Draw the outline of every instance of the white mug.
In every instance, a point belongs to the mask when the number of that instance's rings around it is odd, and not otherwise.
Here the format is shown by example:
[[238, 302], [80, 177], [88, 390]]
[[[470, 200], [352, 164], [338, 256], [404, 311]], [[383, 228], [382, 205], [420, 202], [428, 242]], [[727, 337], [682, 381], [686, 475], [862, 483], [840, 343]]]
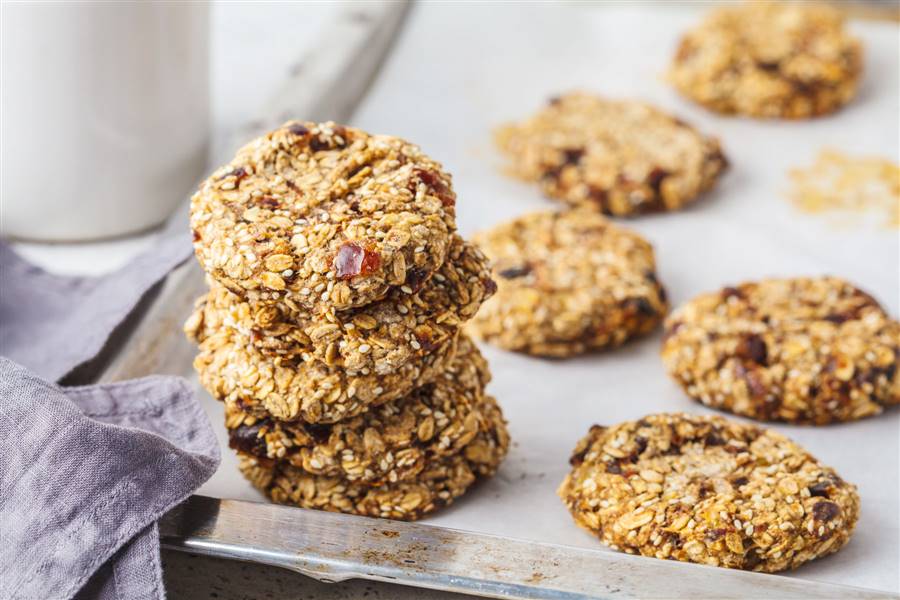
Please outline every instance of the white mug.
[[188, 2], [29, 2], [2, 4], [2, 128], [0, 132], [0, 234], [16, 238], [49, 241], [87, 240], [126, 234], [146, 229], [161, 223], [197, 184], [205, 168], [210, 134], [209, 111], [208, 4]]

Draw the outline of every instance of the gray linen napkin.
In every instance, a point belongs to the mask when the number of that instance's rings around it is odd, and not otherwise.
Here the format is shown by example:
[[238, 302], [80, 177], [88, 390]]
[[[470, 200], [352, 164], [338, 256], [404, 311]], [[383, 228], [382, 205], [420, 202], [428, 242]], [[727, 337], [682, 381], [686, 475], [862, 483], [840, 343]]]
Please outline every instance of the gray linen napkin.
[[0, 354], [34, 371], [48, 380], [59, 381], [81, 366], [77, 383], [92, 381], [101, 365], [85, 370], [110, 341], [115, 332], [139, 303], [170, 271], [189, 258], [192, 251], [185, 217], [169, 224], [156, 244], [118, 270], [102, 277], [73, 277], [50, 274], [20, 258], [10, 247], [0, 242]]
[[114, 384], [63, 388], [47, 382], [7, 359], [0, 358], [0, 510], [3, 526], [0, 554], [0, 599], [67, 599], [88, 584], [79, 596], [95, 598], [164, 598], [159, 557], [157, 519], [187, 496], [214, 473], [220, 458], [215, 434], [186, 381], [173, 377], [151, 377]]
[[103, 366], [102, 356], [113, 344], [140, 302], [151, 294], [156, 284], [191, 255], [190, 241], [176, 214], [155, 246], [112, 274], [97, 278], [54, 276], [30, 264], [0, 242], [0, 353], [34, 371], [0, 358], [0, 564], [0, 598], [70, 598], [82, 587], [79, 598], [163, 598], [156, 519], [208, 479], [219, 463], [219, 448], [206, 416], [181, 378], [158, 377], [104, 386], [61, 388], [44, 380], [92, 381]]

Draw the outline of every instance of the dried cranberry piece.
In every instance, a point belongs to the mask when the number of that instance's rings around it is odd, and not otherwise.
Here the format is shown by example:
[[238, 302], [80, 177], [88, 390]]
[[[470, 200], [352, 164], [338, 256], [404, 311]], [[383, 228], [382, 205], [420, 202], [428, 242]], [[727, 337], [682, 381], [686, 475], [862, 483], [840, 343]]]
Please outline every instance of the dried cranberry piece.
[[219, 179], [223, 179], [231, 176], [235, 177], [235, 186], [239, 188], [241, 181], [249, 175], [245, 168], [241, 167], [238, 167], [227, 173]]
[[192, 238], [194, 242], [201, 241], [202, 237], [199, 231], [195, 229], [192, 229]]
[[305, 135], [305, 134], [309, 133], [309, 129], [301, 124], [292, 124], [288, 129], [289, 132], [294, 135], [301, 136]]
[[727, 530], [723, 528], [716, 528], [707, 531], [705, 537], [706, 541], [710, 542], [714, 542], [723, 537], [727, 532]]
[[442, 205], [447, 206], [454, 206], [456, 200], [455, 195], [452, 191], [437, 174], [429, 170], [425, 169], [415, 168], [414, 172], [421, 182], [433, 190], [435, 195], [441, 200]]
[[359, 275], [365, 275], [375, 271], [381, 266], [381, 260], [378, 253], [362, 246], [357, 242], [346, 242], [341, 245], [332, 261], [333, 267], [339, 279], [349, 279]]

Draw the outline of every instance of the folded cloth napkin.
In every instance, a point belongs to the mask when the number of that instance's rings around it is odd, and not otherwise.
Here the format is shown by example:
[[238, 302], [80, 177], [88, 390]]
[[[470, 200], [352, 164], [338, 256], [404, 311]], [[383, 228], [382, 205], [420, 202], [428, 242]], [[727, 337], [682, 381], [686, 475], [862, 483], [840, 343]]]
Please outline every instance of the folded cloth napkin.
[[[0, 243], [0, 354], [34, 371], [48, 380], [58, 381], [79, 367], [83, 367], [99, 355], [116, 331], [140, 302], [170, 271], [189, 258], [192, 252], [190, 239], [185, 227], [175, 227], [171, 224], [162, 232], [158, 242], [121, 268], [103, 277], [70, 277], [51, 274], [23, 260], [7, 245]], [[97, 373], [93, 371], [79, 373], [79, 382], [91, 381]]]
[[156, 245], [114, 273], [100, 278], [54, 276], [22, 260], [7, 246], [0, 243], [0, 354], [12, 360], [0, 359], [0, 542], [0, 598], [48, 599], [77, 597], [111, 599], [164, 597], [159, 560], [159, 537], [155, 522], [167, 510], [178, 503], [210, 477], [219, 463], [218, 444], [207, 418], [182, 378], [156, 377], [108, 385], [63, 388], [50, 381], [93, 379], [103, 366], [99, 358], [138, 304], [168, 272], [190, 256], [190, 241], [182, 228], [168, 227]]
[[220, 459], [215, 433], [185, 380], [174, 377], [150, 377], [113, 384], [65, 388], [46, 382], [8, 359], [0, 358], [0, 510], [3, 531], [0, 549], [0, 599], [68, 599], [81, 590], [80, 598], [164, 598], [159, 557], [159, 540], [155, 521], [212, 476]]

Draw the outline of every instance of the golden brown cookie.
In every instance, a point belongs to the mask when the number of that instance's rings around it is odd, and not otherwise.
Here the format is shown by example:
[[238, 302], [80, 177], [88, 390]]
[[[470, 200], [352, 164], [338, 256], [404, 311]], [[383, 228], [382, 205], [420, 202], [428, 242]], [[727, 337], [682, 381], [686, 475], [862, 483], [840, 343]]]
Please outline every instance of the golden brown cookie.
[[547, 195], [576, 206], [586, 206], [606, 214], [625, 216], [651, 212], [677, 210], [711, 187], [727, 165], [717, 140], [704, 136], [685, 123], [649, 105], [631, 101], [613, 101], [583, 93], [571, 93], [551, 100], [549, 105], [527, 120], [499, 128], [495, 136], [498, 147], [509, 159], [512, 173], [526, 180], [538, 182]]
[[668, 306], [664, 290], [656, 277], [654, 254], [651, 245], [636, 233], [617, 226], [593, 211], [531, 213], [475, 237], [493, 263], [498, 289], [494, 297], [486, 303], [471, 322], [470, 330], [484, 340], [507, 349], [542, 356], [564, 357], [618, 345], [631, 337], [651, 331], [665, 316]]
[[207, 324], [202, 304], [185, 325], [187, 336], [199, 343], [199, 352], [193, 363], [201, 384], [217, 399], [238, 404], [249, 413], [258, 417], [269, 415], [279, 420], [290, 421], [300, 420], [310, 423], [332, 423], [356, 416], [375, 406], [403, 397], [416, 388], [431, 382], [447, 368], [455, 353], [456, 337], [451, 338], [439, 352], [423, 355], [420, 360], [407, 363], [393, 372], [378, 373], [365, 368], [356, 373], [340, 367], [334, 368], [316, 359], [273, 357], [264, 355], [237, 330], [218, 321]]
[[681, 41], [670, 72], [670, 79], [677, 89], [687, 97], [715, 111], [770, 118], [807, 118], [833, 112], [855, 96], [862, 69], [862, 48], [860, 42], [846, 32], [840, 11], [823, 3], [781, 2], [754, 1], [725, 6], [715, 10], [696, 28], [685, 35]]
[[203, 268], [215, 279], [236, 294], [251, 301], [276, 303], [287, 299], [313, 312], [359, 306], [381, 299], [393, 288], [415, 290], [443, 264], [455, 227], [455, 197], [448, 174], [417, 147], [395, 137], [370, 135], [360, 130], [329, 123], [291, 122], [243, 147], [231, 163], [210, 176], [191, 200], [191, 220], [196, 254]]
[[283, 460], [274, 461], [242, 455], [240, 467], [245, 477], [275, 502], [309, 508], [404, 520], [414, 520], [450, 504], [479, 479], [493, 475], [506, 453], [509, 442], [505, 424], [498, 407], [493, 406], [497, 409], [482, 414], [481, 432], [455, 454], [429, 457], [414, 478], [376, 486], [340, 478], [312, 474]]
[[420, 387], [401, 399], [373, 408], [361, 415], [330, 425], [313, 425], [300, 422], [281, 422], [270, 417], [253, 415], [242, 409], [239, 402], [228, 402], [226, 406], [226, 426], [229, 432], [230, 446], [243, 454], [290, 464], [311, 474], [333, 477], [374, 485], [414, 479], [430, 460], [458, 453], [480, 435], [490, 433], [502, 416], [493, 398], [484, 395], [484, 389], [490, 378], [487, 364], [471, 340], [463, 336], [459, 342], [459, 349], [449, 368], [438, 376], [433, 383]]
[[328, 308], [321, 314], [312, 314], [288, 299], [279, 305], [261, 305], [243, 301], [219, 285], [213, 284], [202, 308], [207, 326], [213, 329], [225, 326], [235, 329], [264, 355], [289, 359], [318, 360], [335, 369], [342, 368], [352, 374], [361, 373], [388, 374], [405, 368], [409, 365], [432, 360], [431, 355], [450, 352], [461, 325], [473, 316], [481, 305], [496, 289], [487, 260], [477, 247], [454, 235], [447, 259], [435, 275], [421, 286], [420, 291], [410, 294], [394, 288], [386, 298], [357, 308], [341, 311]]
[[689, 395], [706, 405], [757, 419], [817, 424], [854, 420], [883, 412], [883, 407], [900, 403], [900, 323], [890, 318], [872, 297], [838, 277], [761, 280], [701, 295], [675, 310], [667, 320], [662, 356], [667, 369]]
[[770, 573], [785, 570], [839, 550], [849, 539], [858, 518], [860, 502], [857, 490], [795, 443], [774, 431], [710, 416], [703, 417], [684, 414], [660, 414], [610, 427], [594, 426], [578, 444], [570, 460], [573, 467], [558, 492], [579, 525], [597, 535], [603, 543], [626, 553]]

